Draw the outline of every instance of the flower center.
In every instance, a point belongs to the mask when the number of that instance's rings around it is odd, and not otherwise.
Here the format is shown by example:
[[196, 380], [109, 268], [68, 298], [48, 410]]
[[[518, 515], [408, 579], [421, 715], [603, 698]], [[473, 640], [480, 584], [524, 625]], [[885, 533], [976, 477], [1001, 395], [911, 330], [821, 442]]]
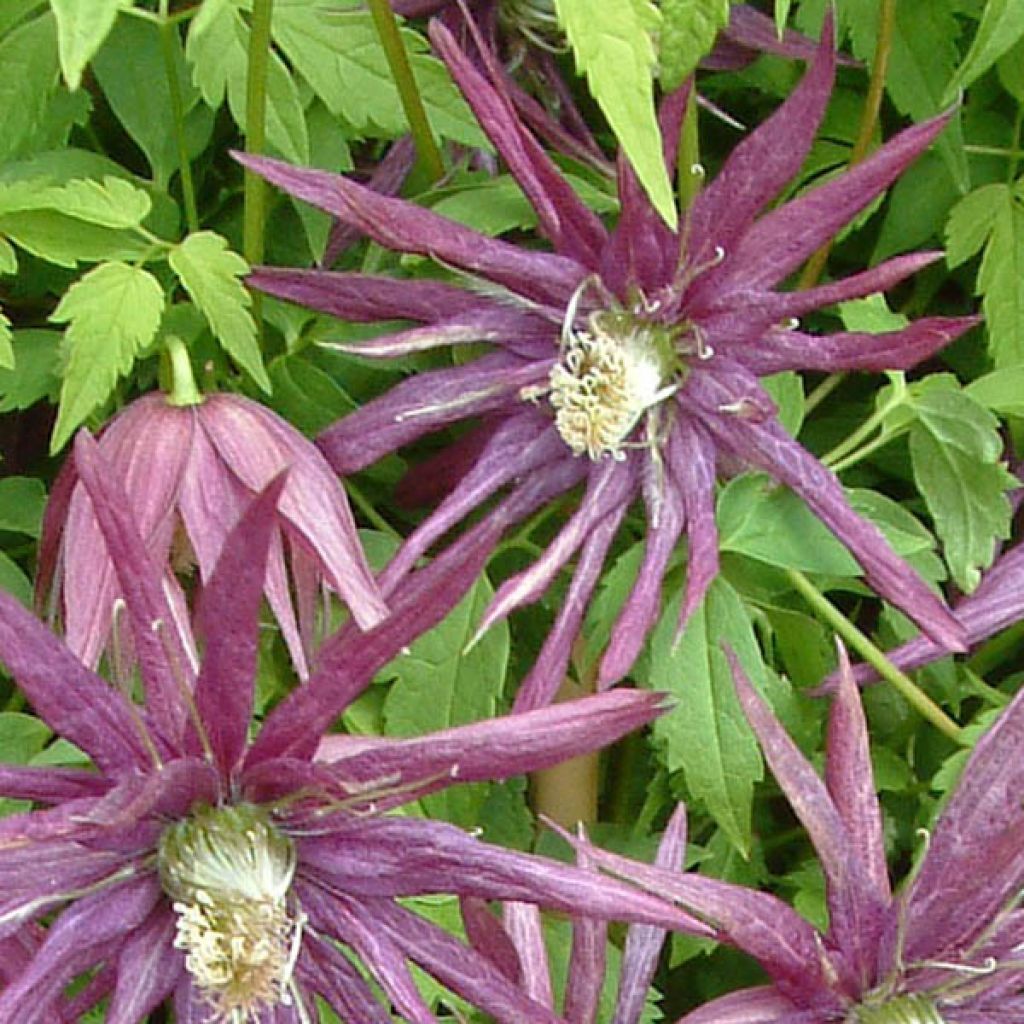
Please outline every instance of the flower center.
[[587, 331], [564, 330], [560, 361], [550, 371], [548, 397], [555, 411], [555, 425], [560, 435], [576, 455], [586, 453], [593, 461], [607, 455], [622, 459], [624, 442], [644, 413], [677, 391], [679, 366], [669, 335], [664, 329], [635, 319], [631, 314], [603, 311], [590, 315]]
[[888, 999], [881, 1003], [873, 1005], [865, 1004], [855, 1007], [846, 1018], [845, 1024], [946, 1024], [930, 998], [922, 994], [905, 994]]
[[199, 990], [215, 1011], [215, 1021], [236, 1024], [255, 1020], [260, 1010], [291, 1001], [289, 989], [304, 918], [301, 913], [289, 909], [287, 897], [296, 866], [295, 844], [275, 828], [264, 811], [252, 804], [212, 808], [204, 806], [166, 829], [159, 843], [158, 862], [161, 883], [178, 917], [175, 946], [186, 952], [186, 967]]

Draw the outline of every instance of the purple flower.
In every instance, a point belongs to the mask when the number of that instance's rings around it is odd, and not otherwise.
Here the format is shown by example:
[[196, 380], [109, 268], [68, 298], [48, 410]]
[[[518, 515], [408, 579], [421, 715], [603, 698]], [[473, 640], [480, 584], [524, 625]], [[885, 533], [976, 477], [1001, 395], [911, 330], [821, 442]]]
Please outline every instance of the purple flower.
[[[286, 466], [290, 469], [273, 530], [264, 590], [301, 679], [307, 676], [317, 632], [318, 597], [322, 588], [341, 595], [362, 627], [371, 628], [387, 614], [362, 552], [343, 487], [314, 445], [273, 412], [243, 397], [230, 394], [210, 394], [198, 405], [176, 406], [156, 392], [133, 402], [106, 427], [98, 445], [126, 493], [129, 510], [142, 532], [148, 552], [165, 568], [165, 583], [189, 656], [189, 673], [194, 671], [195, 656], [189, 636], [186, 602], [173, 572], [175, 560], [196, 560], [202, 582], [208, 582], [228, 533], [245, 504]], [[44, 519], [37, 590], [43, 603], [51, 586], [59, 596], [67, 645], [93, 668], [111, 636], [118, 590], [114, 566], [99, 529], [90, 498], [69, 461], [55, 488]]]
[[686, 1024], [1005, 1024], [1024, 1019], [1024, 916], [1017, 907], [1024, 878], [1024, 808], [1019, 797], [1024, 780], [1024, 691], [1020, 692], [972, 752], [958, 784], [935, 825], [918, 868], [902, 893], [893, 895], [887, 875], [881, 813], [875, 792], [864, 713], [843, 651], [842, 670], [830, 713], [824, 781], [819, 777], [732, 659], [740, 701], [777, 781], [812, 840], [824, 871], [830, 924], [824, 935], [775, 897], [708, 878], [670, 873], [585, 846], [585, 853], [603, 867], [671, 899], [718, 930], [721, 938], [757, 958], [772, 980], [768, 986], [734, 992], [705, 1005], [684, 1018]]
[[[261, 158], [238, 158], [287, 191], [358, 227], [382, 246], [432, 257], [467, 281], [465, 286], [433, 280], [399, 280], [369, 275], [263, 268], [250, 281], [262, 290], [354, 321], [406, 318], [423, 325], [361, 344], [354, 350], [381, 358], [450, 345], [489, 341], [493, 350], [477, 359], [415, 376], [328, 429], [318, 441], [336, 471], [349, 474], [432, 430], [466, 419], [484, 419], [470, 436], [413, 472], [405, 487], [410, 495], [443, 497], [438, 507], [410, 537], [381, 579], [383, 592], [471, 510], [504, 490], [507, 494], [488, 514], [493, 521], [515, 522], [581, 483], [584, 497], [537, 563], [503, 584], [483, 619], [480, 630], [541, 595], [575, 554], [576, 571], [556, 622], [516, 702], [520, 709], [545, 704], [560, 679], [610, 543], [630, 505], [639, 497], [647, 510], [647, 545], [638, 579], [619, 616], [600, 669], [600, 683], [609, 686], [629, 669], [659, 611], [661, 579], [683, 533], [690, 543], [683, 621], [693, 612], [718, 570], [714, 499], [717, 464], [760, 468], [798, 493], [859, 561], [869, 583], [944, 647], [962, 649], [963, 628], [874, 526], [853, 511], [837, 478], [783, 430], [759, 377], [786, 370], [838, 371], [907, 368], [932, 354], [975, 322], [972, 318], [926, 318], [898, 332], [813, 336], [796, 329], [792, 317], [886, 288], [940, 257], [934, 252], [900, 256], [843, 280], [795, 293], [774, 290], [817, 248], [883, 190], [943, 130], [944, 117], [911, 127], [847, 172], [767, 212], [763, 211], [801, 168], [832, 90], [835, 60], [830, 25], [806, 77], [779, 110], [739, 145], [673, 232], [658, 218], [626, 163], [620, 160], [621, 219], [612, 233], [586, 208], [518, 119], [505, 95], [480, 73], [443, 26], [433, 23], [433, 40], [493, 142], [533, 204], [554, 253], [523, 248], [479, 234], [407, 202], [380, 196], [342, 177]], [[662, 113], [667, 163], [673, 168], [686, 89], [667, 97]]]
[[[660, 713], [659, 697], [632, 691], [607, 694], [545, 710], [399, 741], [320, 737], [383, 663], [443, 615], [432, 594], [462, 572], [479, 573], [482, 555], [470, 553], [468, 565], [440, 558], [409, 578], [395, 596], [395, 615], [366, 634], [349, 625], [324, 645], [317, 672], [272, 711], [253, 742], [248, 742], [265, 564], [287, 484], [280, 475], [247, 507], [227, 538], [198, 610], [206, 653], [193, 691], [180, 676], [182, 652], [155, 564], [126, 508], [125, 496], [92, 440], [83, 434], [76, 443], [78, 469], [112, 556], [141, 668], [144, 705], [135, 704], [85, 667], [72, 652], [14, 600], [0, 594], [0, 656], [44, 721], [91, 756], [95, 770], [0, 766], [0, 792], [46, 805], [0, 821], [0, 942], [21, 942], [20, 968], [0, 994], [0, 1020], [30, 1024], [75, 1018], [108, 997], [107, 1022], [133, 1024], [170, 997], [178, 1022], [315, 1020], [311, 998], [318, 993], [347, 1020], [384, 1024], [392, 1019], [338, 943], [358, 957], [405, 1021], [434, 1021], [408, 970], [411, 961], [500, 1022], [558, 1024], [555, 1015], [528, 998], [484, 957], [396, 901], [403, 897], [442, 892], [470, 898], [530, 901], [570, 912], [584, 905], [593, 916], [685, 927], [689, 918], [653, 897], [570, 866], [490, 846], [445, 823], [381, 813], [458, 782], [483, 781], [537, 769], [612, 741]], [[92, 977], [74, 996], [63, 993], [82, 974]], [[51, 917], [43, 938], [33, 921]]]
[[[549, 1008], [554, 1008], [551, 973], [540, 913], [535, 904], [505, 903], [500, 923], [478, 899], [461, 901], [467, 935], [474, 947], [536, 1000]], [[566, 1024], [595, 1024], [599, 1019], [601, 997], [606, 975], [607, 928], [605, 922], [578, 912], [572, 916], [572, 940], [562, 1011]], [[614, 1012], [614, 1024], [639, 1024], [667, 931], [652, 924], [634, 924], [629, 926], [619, 969]], [[686, 844], [686, 812], [681, 806], [671, 819], [659, 845], [654, 864], [664, 870], [681, 871]], [[692, 921], [687, 933], [712, 937], [715, 932]], [[584, 849], [577, 852], [581, 868], [596, 870]]]

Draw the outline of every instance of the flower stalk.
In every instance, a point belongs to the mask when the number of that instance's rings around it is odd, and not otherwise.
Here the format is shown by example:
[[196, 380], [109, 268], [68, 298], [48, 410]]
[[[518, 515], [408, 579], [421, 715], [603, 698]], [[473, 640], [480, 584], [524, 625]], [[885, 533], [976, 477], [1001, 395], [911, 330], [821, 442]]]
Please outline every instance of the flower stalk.
[[161, 0], [159, 16], [160, 36], [177, 147], [182, 190], [187, 227], [191, 233], [199, 230], [198, 209], [185, 135], [184, 108], [177, 68], [175, 43], [176, 23], [170, 19], [168, 11], [168, 0]]
[[186, 407], [200, 404], [204, 399], [196, 383], [188, 351], [182, 339], [176, 335], [168, 335], [166, 339], [166, 351], [170, 367], [170, 388], [168, 396], [168, 404], [178, 407]]

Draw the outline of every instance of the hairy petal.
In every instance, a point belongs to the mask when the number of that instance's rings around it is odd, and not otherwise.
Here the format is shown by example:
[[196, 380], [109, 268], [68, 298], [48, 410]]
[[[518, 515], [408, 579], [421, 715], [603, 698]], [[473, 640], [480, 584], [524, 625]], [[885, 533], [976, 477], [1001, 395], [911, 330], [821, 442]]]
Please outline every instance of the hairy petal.
[[521, 985], [527, 996], [549, 1009], [553, 1009], [554, 1001], [546, 945], [544, 940], [542, 919], [539, 908], [533, 904], [513, 901], [503, 904], [503, 921], [518, 953], [523, 975]]
[[393, 1018], [378, 1001], [363, 978], [347, 958], [333, 945], [323, 940], [313, 932], [308, 932], [303, 937], [302, 950], [296, 968], [297, 975], [304, 984], [318, 992], [333, 1009], [342, 1015], [342, 1019], [351, 1019], [362, 1024], [393, 1024]]
[[164, 902], [154, 908], [147, 919], [125, 941], [117, 958], [116, 983], [104, 1021], [108, 1024], [134, 1024], [141, 1021], [173, 992], [184, 971], [184, 954], [172, 946], [176, 930], [176, 919], [170, 907]]
[[681, 1018], [676, 1024], [820, 1024], [821, 1018], [817, 1011], [800, 1011], [773, 987], [766, 986], [739, 990], [713, 1000]]

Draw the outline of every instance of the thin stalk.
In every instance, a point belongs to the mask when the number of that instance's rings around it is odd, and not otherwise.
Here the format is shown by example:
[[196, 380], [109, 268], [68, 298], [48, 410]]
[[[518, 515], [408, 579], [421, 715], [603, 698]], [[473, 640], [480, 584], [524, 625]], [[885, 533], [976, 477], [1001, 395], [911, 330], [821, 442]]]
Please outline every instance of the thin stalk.
[[160, 0], [160, 35], [178, 155], [179, 168], [187, 225], [190, 232], [197, 232], [199, 228], [199, 219], [194, 184], [186, 141], [184, 119], [184, 106], [178, 74], [175, 45], [177, 28], [168, 18], [168, 0]]
[[1018, 104], [1013, 126], [1012, 145], [1010, 152], [1010, 160], [1007, 170], [1007, 184], [1012, 186], [1016, 179], [1021, 159], [1024, 153], [1019, 147], [1021, 139], [1021, 130], [1024, 123], [1024, 104]]
[[433, 182], [439, 180], [445, 173], [444, 161], [433, 135], [402, 39], [396, 19], [388, 0], [369, 0], [369, 7], [408, 123], [414, 140], [419, 159]]
[[831, 626], [840, 637], [894, 687], [915, 710], [945, 735], [958, 744], [967, 745], [960, 727], [904, 673], [894, 665], [876, 645], [855, 625], [851, 622], [799, 571], [788, 569], [786, 575], [795, 588], [804, 598], [818, 617]]
[[[270, 58], [270, 40], [273, 0], [253, 0], [248, 55], [246, 98], [245, 152], [251, 154], [262, 154], [265, 148], [266, 128], [267, 81]], [[243, 253], [250, 266], [262, 262], [265, 246], [266, 188], [263, 179], [246, 168], [244, 176]], [[262, 338], [261, 298], [259, 293], [253, 293], [253, 314]]]
[[809, 414], [838, 388], [848, 376], [848, 371], [839, 371], [829, 375], [817, 385], [811, 393], [806, 397], [804, 406], [805, 416]]
[[196, 384], [188, 351], [182, 339], [175, 335], [168, 335], [165, 340], [165, 350], [169, 363], [168, 402], [171, 406], [184, 407], [201, 404], [203, 400], [202, 394]]
[[1024, 149], [1017, 149], [983, 145], [969, 144], [965, 144], [962, 149], [967, 153], [977, 155], [984, 155], [1004, 157], [1010, 159], [1019, 159], [1024, 158]]
[[896, 438], [902, 435], [903, 431], [883, 433], [857, 450], [842, 458], [830, 463], [826, 463], [834, 473], [839, 474], [865, 459], [879, 449], [887, 445]]
[[[855, 165], [867, 155], [878, 119], [893, 40], [896, 0], [881, 0], [878, 31], [870, 78], [857, 136], [851, 151], [849, 166]], [[801, 276], [798, 288], [811, 288], [819, 279], [825, 268], [833, 244], [831, 240], [812, 255]]]

